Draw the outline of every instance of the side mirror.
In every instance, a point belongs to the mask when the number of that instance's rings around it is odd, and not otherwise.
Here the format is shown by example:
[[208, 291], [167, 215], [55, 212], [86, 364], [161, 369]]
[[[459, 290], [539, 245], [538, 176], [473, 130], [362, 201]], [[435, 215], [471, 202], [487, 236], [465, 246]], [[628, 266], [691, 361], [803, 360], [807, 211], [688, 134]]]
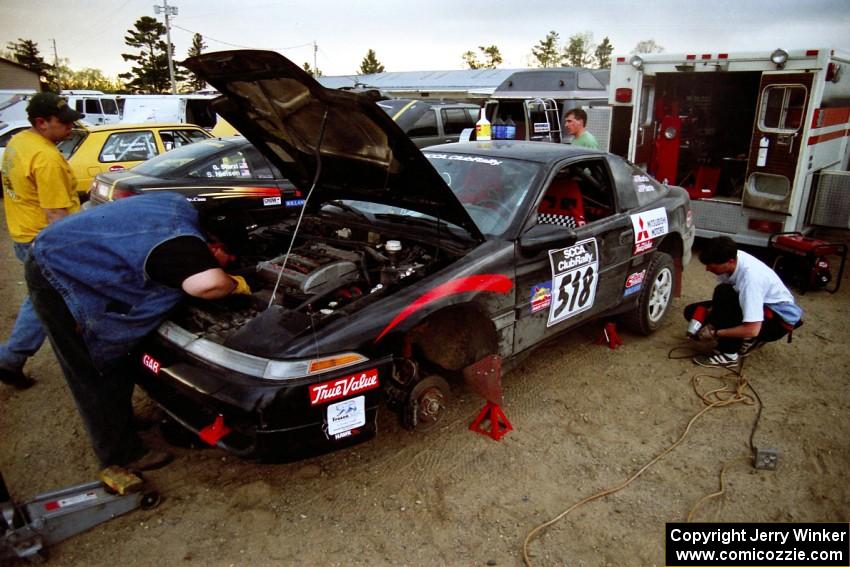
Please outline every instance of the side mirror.
[[574, 229], [556, 225], [546, 224], [537, 224], [532, 227], [523, 234], [519, 240], [519, 246], [522, 253], [526, 255], [532, 255], [544, 250], [562, 248], [575, 244], [577, 240], [577, 235]]

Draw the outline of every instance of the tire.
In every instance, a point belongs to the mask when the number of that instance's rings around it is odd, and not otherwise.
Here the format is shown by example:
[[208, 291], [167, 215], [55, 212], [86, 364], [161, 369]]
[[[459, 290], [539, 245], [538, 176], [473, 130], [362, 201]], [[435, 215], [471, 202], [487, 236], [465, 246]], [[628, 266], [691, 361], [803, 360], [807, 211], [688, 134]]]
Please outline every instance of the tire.
[[649, 265], [635, 309], [624, 316], [624, 322], [627, 327], [636, 332], [643, 335], [649, 335], [660, 327], [669, 309], [673, 293], [675, 277], [675, 270], [673, 260], [669, 254], [656, 251]]

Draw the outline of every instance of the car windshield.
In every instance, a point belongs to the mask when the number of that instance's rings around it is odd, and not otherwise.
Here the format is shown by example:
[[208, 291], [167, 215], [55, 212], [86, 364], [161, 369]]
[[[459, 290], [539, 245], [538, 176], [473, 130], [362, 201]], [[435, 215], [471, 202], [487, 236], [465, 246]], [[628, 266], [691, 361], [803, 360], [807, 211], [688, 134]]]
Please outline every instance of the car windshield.
[[212, 154], [231, 145], [224, 141], [213, 139], [182, 146], [152, 158], [138, 165], [133, 169], [136, 173], [153, 177], [169, 177], [177, 169], [206, 159]]
[[88, 134], [86, 130], [74, 128], [69, 137], [61, 141], [57, 144], [57, 148], [66, 160], [70, 159], [71, 157], [80, 146], [82, 141], [85, 139]]
[[439, 152], [423, 152], [462, 204], [483, 234], [493, 236], [502, 235], [512, 223], [529, 191], [542, 172], [542, 165], [533, 162], [495, 157]]

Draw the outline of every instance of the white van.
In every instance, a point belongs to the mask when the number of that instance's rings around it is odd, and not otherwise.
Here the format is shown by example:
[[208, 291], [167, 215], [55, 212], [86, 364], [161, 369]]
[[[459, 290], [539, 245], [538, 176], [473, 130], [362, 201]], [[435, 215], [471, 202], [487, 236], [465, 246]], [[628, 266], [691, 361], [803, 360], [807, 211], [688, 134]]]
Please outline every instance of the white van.
[[217, 97], [213, 95], [193, 95], [124, 95], [118, 100], [122, 105], [121, 122], [126, 123], [167, 122], [190, 123], [209, 129], [213, 128], [216, 123], [216, 115], [211, 106], [212, 101]]
[[63, 97], [67, 99], [70, 106], [79, 112], [85, 115], [82, 121], [91, 125], [112, 124], [120, 122], [120, 116], [118, 102], [118, 95], [106, 94], [100, 91], [80, 90], [68, 90], [61, 93]]

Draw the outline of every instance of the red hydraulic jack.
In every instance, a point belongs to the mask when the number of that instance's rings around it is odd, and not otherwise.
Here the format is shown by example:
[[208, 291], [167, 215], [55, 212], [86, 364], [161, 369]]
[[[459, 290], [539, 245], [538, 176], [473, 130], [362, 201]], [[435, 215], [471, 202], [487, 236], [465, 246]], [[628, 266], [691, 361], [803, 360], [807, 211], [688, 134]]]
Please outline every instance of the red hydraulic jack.
[[624, 344], [618, 333], [616, 328], [616, 324], [612, 322], [607, 322], [604, 327], [598, 338], [596, 339], [595, 344], [607, 344], [611, 350], [615, 349]]
[[[497, 355], [490, 355], [465, 368], [463, 374], [467, 385], [474, 391], [485, 398], [487, 402], [469, 427], [473, 431], [486, 435], [497, 441], [513, 429], [511, 424], [500, 407], [502, 402], [501, 371], [501, 358]], [[489, 431], [486, 427], [489, 422]]]

